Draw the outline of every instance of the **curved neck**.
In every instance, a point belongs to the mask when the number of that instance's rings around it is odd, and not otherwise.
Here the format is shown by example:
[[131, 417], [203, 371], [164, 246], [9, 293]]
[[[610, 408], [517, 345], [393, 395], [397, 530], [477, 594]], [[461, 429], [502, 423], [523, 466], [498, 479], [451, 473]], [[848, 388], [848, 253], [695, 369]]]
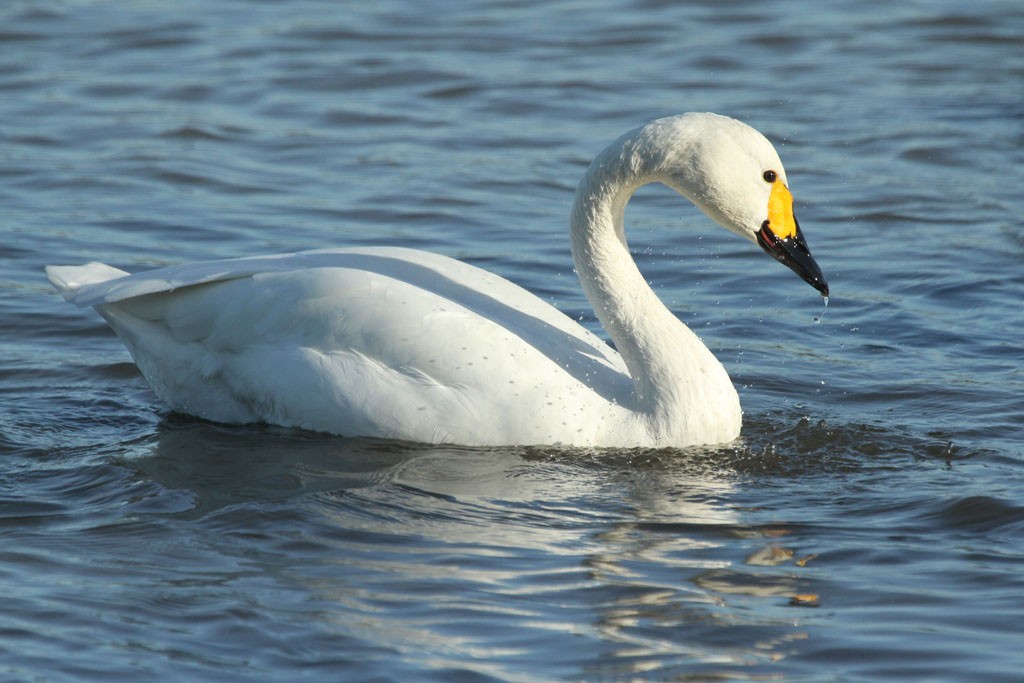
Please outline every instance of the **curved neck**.
[[624, 213], [628, 201], [641, 185], [661, 181], [658, 158], [642, 152], [639, 132], [623, 137], [597, 157], [586, 173], [577, 191], [571, 219], [571, 242], [574, 265], [584, 290], [598, 318], [626, 363], [635, 386], [636, 410], [652, 419], [655, 430], [685, 428], [699, 422], [708, 411], [733, 410], [724, 401], [738, 409], [738, 400], [730, 380], [722, 367], [696, 335], [672, 314], [656, 296], [637, 267], [628, 249], [624, 227]]

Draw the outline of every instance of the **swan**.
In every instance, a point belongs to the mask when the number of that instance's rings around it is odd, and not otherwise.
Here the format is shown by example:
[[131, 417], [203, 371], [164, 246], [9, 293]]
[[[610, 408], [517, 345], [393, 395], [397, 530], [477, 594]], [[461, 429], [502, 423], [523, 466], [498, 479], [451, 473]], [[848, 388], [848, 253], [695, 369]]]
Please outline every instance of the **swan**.
[[46, 267], [47, 278], [72, 304], [95, 308], [119, 336], [155, 393], [173, 410], [221, 423], [266, 423], [344, 435], [472, 446], [539, 445], [602, 447], [677, 447], [728, 442], [739, 436], [742, 415], [738, 395], [723, 366], [697, 336], [662, 304], [640, 273], [628, 250], [623, 220], [626, 204], [639, 186], [658, 181], [677, 191], [725, 228], [754, 242], [827, 297], [829, 289], [796, 221], [786, 173], [772, 144], [755, 129], [735, 119], [710, 113], [690, 113], [656, 120], [622, 135], [595, 158], [578, 186], [571, 214], [570, 235], [573, 262], [583, 289], [616, 349], [528, 291], [488, 271], [434, 253], [395, 247], [328, 249], [177, 265], [133, 274], [99, 263]]

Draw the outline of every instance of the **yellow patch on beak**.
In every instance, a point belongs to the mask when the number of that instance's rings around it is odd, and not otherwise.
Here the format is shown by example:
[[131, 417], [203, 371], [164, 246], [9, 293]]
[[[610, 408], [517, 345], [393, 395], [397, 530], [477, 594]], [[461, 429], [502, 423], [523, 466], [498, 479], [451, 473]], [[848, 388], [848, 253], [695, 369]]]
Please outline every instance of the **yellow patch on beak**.
[[784, 183], [780, 180], [776, 180], [772, 185], [768, 206], [768, 213], [769, 229], [778, 239], [790, 239], [795, 237], [797, 233], [797, 225], [793, 212], [793, 199], [792, 195]]

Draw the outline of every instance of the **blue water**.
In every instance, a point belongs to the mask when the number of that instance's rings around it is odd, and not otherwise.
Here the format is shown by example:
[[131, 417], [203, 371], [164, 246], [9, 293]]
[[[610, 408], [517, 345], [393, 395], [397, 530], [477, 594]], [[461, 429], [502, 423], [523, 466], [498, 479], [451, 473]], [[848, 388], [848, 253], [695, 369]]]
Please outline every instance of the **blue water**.
[[[0, 6], [0, 565], [0, 679], [13, 681], [280, 680], [595, 681], [599, 680], [1018, 681], [1024, 666], [1020, 626], [1024, 613], [1024, 194], [1024, 9], [1019, 2], [611, 2], [377, 2], [349, 8], [326, 2], [12, 1]], [[471, 261], [520, 283], [597, 329], [570, 265], [565, 227], [574, 185], [591, 157], [616, 136], [652, 118], [705, 109], [741, 118], [769, 135], [785, 161], [799, 220], [832, 291], [825, 317], [817, 293], [755, 247], [716, 228], [665, 188], [644, 187], [627, 211], [631, 246], [657, 292], [717, 352], [739, 388], [746, 416], [741, 440], [712, 450], [606, 452], [435, 448], [331, 437], [262, 426], [226, 427], [167, 413], [98, 315], [69, 306], [49, 289], [42, 266], [99, 260], [133, 271], [171, 263], [331, 246], [386, 244], [426, 248]]]

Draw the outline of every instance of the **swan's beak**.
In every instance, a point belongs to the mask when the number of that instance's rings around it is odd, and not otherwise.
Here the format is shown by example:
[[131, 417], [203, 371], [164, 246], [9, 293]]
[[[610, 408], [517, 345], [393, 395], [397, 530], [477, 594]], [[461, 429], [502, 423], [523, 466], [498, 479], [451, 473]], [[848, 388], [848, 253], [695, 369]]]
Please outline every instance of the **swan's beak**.
[[774, 235], [767, 220], [756, 234], [758, 244], [770, 255], [781, 263], [787, 266], [826, 297], [829, 293], [828, 285], [819, 267], [811, 254], [798, 224], [794, 219], [796, 226], [795, 235], [790, 238], [780, 238]]
[[769, 199], [768, 218], [756, 233], [757, 243], [772, 257], [787, 266], [827, 298], [829, 292], [827, 283], [809, 250], [792, 209], [793, 200], [790, 192], [783, 182], [777, 181], [773, 183]]

